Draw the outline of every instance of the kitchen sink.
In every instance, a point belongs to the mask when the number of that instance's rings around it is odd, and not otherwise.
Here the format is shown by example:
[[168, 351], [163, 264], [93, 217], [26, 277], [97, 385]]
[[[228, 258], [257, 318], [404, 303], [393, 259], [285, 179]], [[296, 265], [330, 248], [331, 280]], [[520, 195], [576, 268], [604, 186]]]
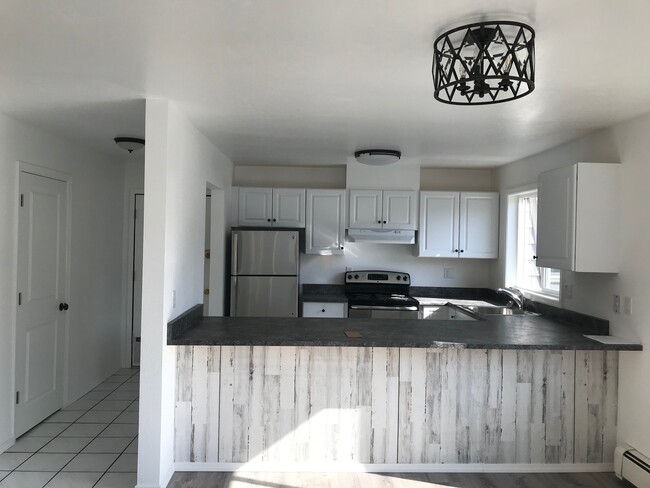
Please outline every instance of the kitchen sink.
[[474, 311], [468, 310], [464, 307], [457, 306], [450, 303], [443, 305], [426, 305], [420, 307], [420, 318], [426, 320], [451, 320], [472, 321], [481, 320], [481, 317], [477, 315]]
[[482, 315], [526, 315], [526, 311], [516, 308], [512, 308], [504, 306], [466, 306], [466, 308], [477, 314]]

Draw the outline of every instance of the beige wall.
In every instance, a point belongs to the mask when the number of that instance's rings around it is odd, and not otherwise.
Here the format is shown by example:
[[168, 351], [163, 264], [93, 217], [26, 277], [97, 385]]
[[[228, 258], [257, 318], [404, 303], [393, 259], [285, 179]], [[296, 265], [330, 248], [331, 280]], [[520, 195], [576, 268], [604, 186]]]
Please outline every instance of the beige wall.
[[235, 166], [233, 174], [233, 186], [269, 187], [280, 188], [306, 188], [337, 189], [346, 188], [346, 166], [317, 167], [275, 166]]

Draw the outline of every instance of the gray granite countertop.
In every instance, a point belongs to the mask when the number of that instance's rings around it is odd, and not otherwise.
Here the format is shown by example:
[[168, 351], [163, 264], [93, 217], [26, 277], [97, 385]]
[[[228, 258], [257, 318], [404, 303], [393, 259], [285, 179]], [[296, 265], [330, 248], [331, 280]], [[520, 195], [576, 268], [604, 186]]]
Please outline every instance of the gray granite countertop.
[[[176, 333], [170, 332], [168, 339], [169, 345], [327, 346], [368, 347], [444, 347], [478, 349], [542, 349], [587, 350], [642, 350], [641, 344], [605, 344], [583, 337], [588, 332], [581, 327], [534, 315], [512, 316], [490, 316], [478, 321], [442, 320], [331, 318], [255, 318], [233, 317], [199, 317], [195, 315], [192, 326]], [[358, 332], [359, 338], [349, 338], [345, 332]]]
[[347, 303], [347, 298], [344, 289], [344, 285], [331, 285], [309, 284], [303, 284], [302, 287], [301, 302], [316, 302], [339, 303]]

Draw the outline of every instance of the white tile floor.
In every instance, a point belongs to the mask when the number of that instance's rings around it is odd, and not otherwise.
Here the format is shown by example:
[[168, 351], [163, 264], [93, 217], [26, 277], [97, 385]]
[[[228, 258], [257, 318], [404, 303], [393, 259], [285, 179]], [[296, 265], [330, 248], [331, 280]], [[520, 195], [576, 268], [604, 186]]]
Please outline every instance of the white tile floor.
[[139, 369], [121, 369], [86, 395], [67, 407], [57, 412], [19, 438], [15, 444], [0, 456], [0, 488], [132, 488], [136, 484], [138, 417]]

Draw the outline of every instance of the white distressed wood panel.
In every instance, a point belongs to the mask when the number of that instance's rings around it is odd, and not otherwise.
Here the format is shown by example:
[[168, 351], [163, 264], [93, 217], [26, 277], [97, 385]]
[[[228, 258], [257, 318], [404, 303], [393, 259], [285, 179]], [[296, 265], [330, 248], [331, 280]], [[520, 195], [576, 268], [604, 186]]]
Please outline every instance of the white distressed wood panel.
[[617, 411], [618, 367], [618, 351], [577, 351], [576, 355], [575, 380], [576, 387], [575, 396], [575, 439], [574, 462], [598, 463], [603, 462], [612, 462], [616, 438]]
[[573, 381], [574, 353], [570, 351], [517, 351], [440, 349], [434, 350], [400, 349], [400, 362], [399, 463], [547, 463], [572, 462], [573, 448]]
[[611, 463], [616, 437], [618, 352], [461, 350], [463, 349], [205, 346], [180, 346], [176, 348], [177, 360], [175, 454], [176, 462], [271, 462], [445, 463]]
[[397, 435], [398, 349], [321, 347], [303, 348], [275, 347], [224, 347], [222, 354], [222, 382], [219, 462], [288, 462], [345, 462], [378, 463], [397, 462]]

